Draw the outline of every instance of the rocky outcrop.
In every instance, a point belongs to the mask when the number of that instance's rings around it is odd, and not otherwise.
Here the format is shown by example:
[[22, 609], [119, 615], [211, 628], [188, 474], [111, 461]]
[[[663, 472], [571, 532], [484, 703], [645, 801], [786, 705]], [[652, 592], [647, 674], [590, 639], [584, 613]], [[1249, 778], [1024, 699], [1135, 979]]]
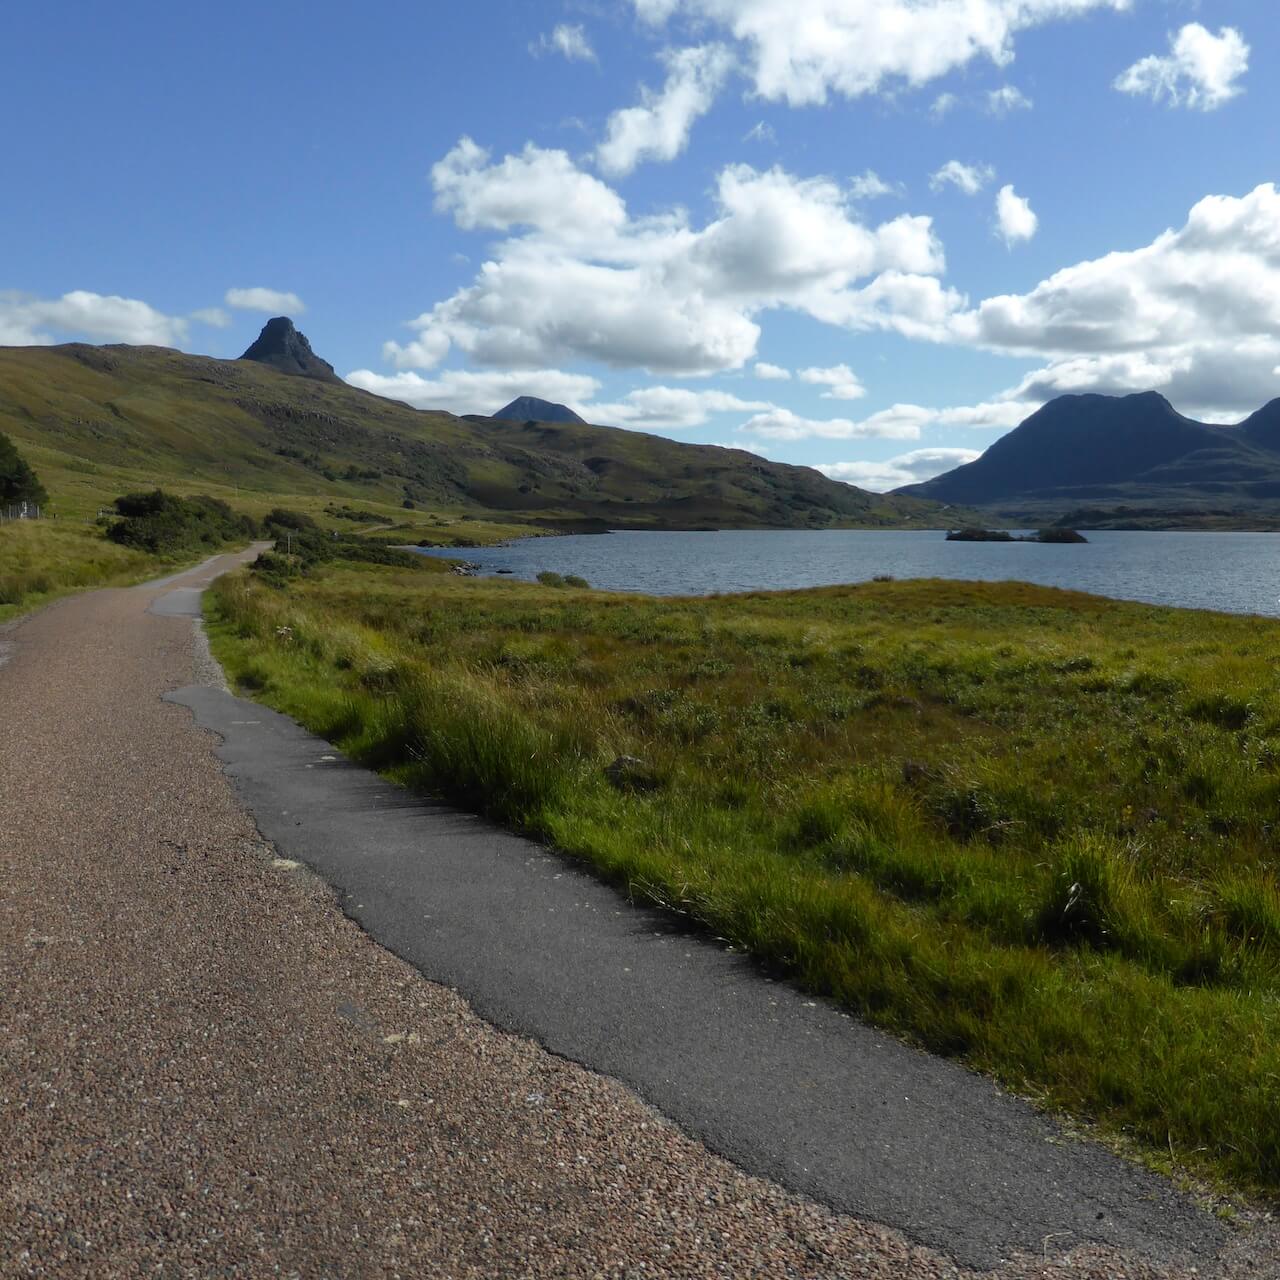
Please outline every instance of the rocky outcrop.
[[336, 383], [341, 381], [333, 367], [314, 353], [306, 336], [299, 332], [289, 317], [277, 317], [268, 321], [257, 339], [240, 358], [267, 365], [283, 373]]

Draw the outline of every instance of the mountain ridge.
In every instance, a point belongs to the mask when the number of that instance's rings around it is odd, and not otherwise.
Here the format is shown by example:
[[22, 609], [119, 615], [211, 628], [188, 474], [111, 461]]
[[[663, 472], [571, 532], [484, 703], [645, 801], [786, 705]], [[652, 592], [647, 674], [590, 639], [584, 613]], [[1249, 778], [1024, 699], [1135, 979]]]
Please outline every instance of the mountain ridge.
[[895, 494], [1011, 511], [1074, 508], [1086, 503], [1115, 504], [1189, 505], [1234, 503], [1245, 507], [1280, 506], [1280, 399], [1273, 400], [1236, 426], [1203, 423], [1178, 413], [1163, 395], [1152, 391], [1112, 397], [1093, 393], [1065, 395], [1048, 402], [973, 461], [931, 479], [894, 490]]
[[209, 492], [268, 508], [288, 496], [378, 512], [379, 520], [404, 509], [544, 527], [657, 529], [710, 528], [944, 527], [954, 516], [934, 503], [869, 493], [805, 468], [767, 461], [753, 454], [581, 423], [542, 423], [465, 419], [444, 412], [420, 410], [328, 378], [300, 377], [263, 362], [188, 355], [165, 347], [69, 345], [0, 349], [0, 428], [24, 448], [65, 510], [92, 512], [121, 492], [162, 483], [176, 492]]

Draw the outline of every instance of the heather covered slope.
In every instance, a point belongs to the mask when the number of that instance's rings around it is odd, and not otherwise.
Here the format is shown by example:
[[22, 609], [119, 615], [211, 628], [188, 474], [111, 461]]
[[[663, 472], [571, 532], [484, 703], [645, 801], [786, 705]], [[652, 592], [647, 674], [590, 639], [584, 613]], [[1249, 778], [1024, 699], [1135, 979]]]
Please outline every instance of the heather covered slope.
[[420, 411], [337, 382], [288, 375], [252, 360], [222, 361], [156, 347], [74, 345], [0, 349], [0, 430], [14, 438], [66, 513], [89, 513], [123, 491], [161, 484], [178, 492], [209, 492], [248, 509], [269, 507], [286, 497], [312, 507], [335, 503], [399, 521], [411, 510], [490, 516], [512, 525], [592, 522], [615, 527], [940, 527], [954, 517], [934, 504], [914, 499], [869, 494], [802, 468], [767, 462], [747, 452], [686, 445], [633, 432], [571, 424], [540, 426], [463, 419], [444, 412]]

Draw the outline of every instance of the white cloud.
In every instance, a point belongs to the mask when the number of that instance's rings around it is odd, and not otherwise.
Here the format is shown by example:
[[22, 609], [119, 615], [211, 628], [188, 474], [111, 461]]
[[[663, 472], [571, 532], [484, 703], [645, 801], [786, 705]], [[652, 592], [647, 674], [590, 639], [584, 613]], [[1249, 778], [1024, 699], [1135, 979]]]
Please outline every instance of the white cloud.
[[822, 394], [823, 399], [853, 400], [863, 398], [866, 394], [866, 389], [847, 364], [841, 364], [830, 368], [809, 367], [799, 371], [798, 376], [801, 381], [813, 385], [825, 386], [830, 389]]
[[698, 391], [662, 386], [652, 386], [631, 391], [619, 402], [587, 405], [583, 412], [592, 422], [647, 429], [674, 429], [695, 427], [705, 424], [712, 413], [772, 410], [775, 406], [768, 402], [744, 400], [730, 393], [712, 389]]
[[1050, 366], [1027, 376], [1011, 394], [1041, 399], [1067, 391], [1122, 392], [1157, 389], [1187, 413], [1238, 416], [1280, 394], [1280, 327], [1280, 191], [1266, 183], [1242, 198], [1212, 194], [1195, 205], [1182, 229], [1165, 231], [1143, 249], [1114, 252], [1059, 271], [1025, 294], [997, 296], [945, 319], [934, 336], [1019, 356], [1049, 356]]
[[579, 170], [563, 150], [544, 150], [529, 143], [520, 155], [508, 155], [499, 163], [491, 164], [489, 154], [466, 136], [431, 170], [437, 210], [451, 214], [462, 229], [488, 228], [505, 232], [521, 225], [563, 239], [585, 238], [621, 228], [627, 217], [623, 200], [602, 181]]
[[986, 96], [986, 108], [989, 114], [1003, 117], [1015, 111], [1032, 109], [1033, 103], [1016, 86], [1006, 85], [991, 91]]
[[1132, 65], [1115, 80], [1114, 87], [1122, 92], [1151, 98], [1156, 101], [1167, 98], [1171, 105], [1183, 104], [1190, 108], [1208, 111], [1219, 107], [1242, 92], [1238, 82], [1248, 70], [1250, 49], [1237, 29], [1223, 26], [1216, 37], [1200, 23], [1189, 23], [1170, 39], [1171, 53], [1167, 56], [1149, 56]]
[[683, 49], [667, 54], [668, 78], [660, 93], [643, 88], [641, 105], [615, 111], [606, 125], [606, 137], [596, 151], [597, 162], [608, 174], [627, 175], [642, 161], [650, 159], [670, 161], [685, 149], [693, 123], [709, 109], [733, 65], [732, 53], [722, 45], [714, 44]]
[[850, 194], [854, 200], [866, 200], [888, 196], [905, 194], [901, 184], [889, 183], [873, 170], [868, 169], [864, 173], [853, 178], [850, 183]]
[[1029, 241], [1037, 232], [1039, 221], [1028, 200], [1017, 195], [1012, 185], [1005, 185], [998, 193], [996, 204], [997, 224], [999, 234], [1008, 247], [1020, 242]]
[[967, 448], [926, 448], [909, 452], [880, 462], [846, 462], [816, 465], [816, 469], [832, 479], [848, 483], [877, 492], [884, 492], [905, 485], [921, 482], [981, 457], [981, 451]]
[[459, 415], [467, 413], [490, 414], [517, 396], [530, 395], [577, 408], [589, 402], [599, 389], [600, 383], [594, 377], [545, 369], [498, 371], [445, 370], [429, 380], [411, 371], [385, 376], [369, 370], [356, 370], [346, 376], [345, 381], [361, 389], [423, 409], [442, 409]]
[[1017, 425], [1040, 405], [1017, 397], [1011, 392], [1009, 398], [971, 406], [961, 406], [938, 409], [907, 403], [896, 404], [858, 421], [844, 419], [816, 420], [802, 418], [785, 409], [760, 414], [743, 425], [739, 430], [775, 439], [790, 441], [815, 438], [838, 439], [864, 438], [918, 439], [925, 427], [962, 427], [981, 430], [1004, 429]]
[[930, 107], [930, 115], [937, 120], [942, 119], [959, 105], [960, 100], [953, 92], [943, 92], [936, 97]]
[[948, 185], [953, 185], [963, 193], [970, 196], [977, 194], [995, 176], [994, 169], [988, 165], [969, 165], [957, 160], [950, 160], [930, 176], [930, 188], [937, 192]]
[[261, 287], [247, 288], [232, 288], [225, 293], [224, 301], [227, 306], [237, 309], [281, 315], [302, 315], [307, 309], [296, 293], [279, 291]]
[[766, 362], [757, 362], [754, 366], [755, 377], [765, 380], [790, 380], [792, 376], [790, 370], [780, 366]]
[[917, 439], [920, 433], [919, 422], [908, 416], [900, 416], [890, 409], [860, 421], [840, 418], [830, 419], [812, 419], [803, 417], [786, 408], [776, 407], [756, 415], [740, 426], [739, 431], [773, 440], [792, 442], [810, 439], [841, 439], [872, 438]]
[[639, 17], [657, 26], [678, 15], [722, 29], [739, 42], [757, 95], [798, 105], [824, 103], [831, 94], [852, 98], [884, 90], [899, 82], [916, 88], [981, 58], [1003, 67], [1012, 60], [1015, 35], [1029, 27], [1097, 10], [1127, 10], [1131, 0], [786, 0], [632, 0]]
[[776, 142], [776, 133], [772, 126], [763, 121], [759, 121], [743, 135], [742, 142], [752, 141], [766, 143]]
[[600, 180], [580, 172], [563, 152], [528, 148], [496, 163], [466, 138], [433, 170], [438, 206], [453, 213], [460, 226], [519, 231], [495, 247], [472, 283], [412, 321], [413, 340], [386, 344], [386, 357], [400, 368], [432, 368], [454, 348], [482, 365], [550, 368], [577, 358], [686, 376], [741, 367], [755, 355], [760, 330], [755, 317], [767, 308], [788, 308], [853, 328], [937, 326], [940, 312], [960, 306], [932, 277], [946, 267], [943, 251], [928, 217], [904, 215], [869, 226], [854, 213], [849, 194], [829, 178], [798, 178], [777, 167], [763, 172], [742, 164], [728, 167], [717, 178], [715, 215], [704, 227], [693, 227], [683, 212], [631, 219], [621, 198]]
[[557, 53], [571, 61], [582, 61], [597, 62], [597, 57], [582, 25], [558, 24], [550, 34], [543, 34], [538, 41], [530, 45], [530, 52], [537, 56], [547, 53]]
[[0, 341], [7, 345], [47, 345], [55, 341], [54, 336], [141, 345], [180, 346], [187, 340], [187, 320], [166, 315], [139, 300], [78, 290], [54, 299], [44, 299], [16, 292], [0, 292]]
[[202, 309], [192, 312], [189, 318], [202, 324], [217, 328], [227, 328], [232, 322], [232, 318], [227, 311], [219, 307]]

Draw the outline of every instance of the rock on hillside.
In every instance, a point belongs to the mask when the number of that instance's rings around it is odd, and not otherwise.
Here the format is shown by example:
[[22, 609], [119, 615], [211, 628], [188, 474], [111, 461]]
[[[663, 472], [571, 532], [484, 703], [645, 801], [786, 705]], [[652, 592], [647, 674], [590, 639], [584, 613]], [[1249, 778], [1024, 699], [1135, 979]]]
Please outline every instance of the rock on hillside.
[[341, 382], [333, 367], [314, 353], [306, 336], [299, 332], [289, 317], [277, 317], [268, 321], [257, 339], [240, 358], [267, 365], [283, 373], [331, 382]]

